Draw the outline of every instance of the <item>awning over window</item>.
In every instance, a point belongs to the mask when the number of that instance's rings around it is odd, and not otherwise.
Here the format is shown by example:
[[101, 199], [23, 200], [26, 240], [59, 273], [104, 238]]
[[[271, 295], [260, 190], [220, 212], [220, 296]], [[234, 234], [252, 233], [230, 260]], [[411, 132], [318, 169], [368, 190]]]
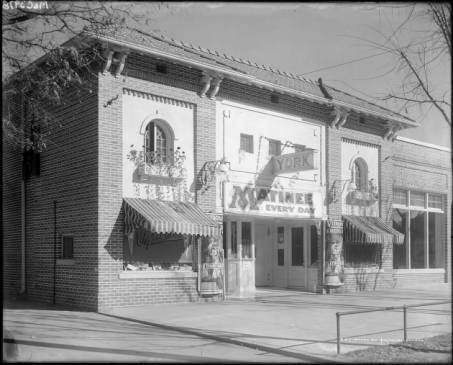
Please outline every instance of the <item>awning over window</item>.
[[383, 243], [392, 242], [398, 244], [403, 244], [404, 240], [404, 235], [388, 225], [379, 217], [370, 217], [345, 215], [343, 218], [343, 240], [354, 243]]
[[206, 214], [196, 205], [192, 203], [140, 199], [136, 198], [124, 198], [125, 222], [125, 233], [128, 234], [138, 227], [145, 226], [153, 232], [162, 233], [168, 233], [189, 234], [207, 236], [219, 236], [219, 229], [217, 223]]

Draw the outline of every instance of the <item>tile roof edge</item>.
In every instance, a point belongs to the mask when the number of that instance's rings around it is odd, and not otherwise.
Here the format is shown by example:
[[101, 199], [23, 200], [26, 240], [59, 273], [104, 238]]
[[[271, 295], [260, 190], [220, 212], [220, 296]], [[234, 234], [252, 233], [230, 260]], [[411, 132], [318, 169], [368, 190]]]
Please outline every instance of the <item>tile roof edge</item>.
[[[393, 116], [393, 118], [403, 119], [407, 123], [418, 125], [420, 124], [415, 121], [391, 110], [370, 102], [366, 100], [337, 89], [327, 85], [326, 86], [340, 93], [342, 93], [363, 101], [377, 107], [390, 114], [388, 115], [370, 110], [368, 113], [378, 115], [382, 118], [386, 117], [388, 118]], [[159, 35], [151, 34], [148, 33], [135, 28], [126, 28], [132, 31], [136, 31], [144, 36], [148, 36], [179, 47], [184, 47], [194, 51], [199, 52], [194, 46], [190, 46], [181, 41], [180, 44], [170, 41], [167, 37], [166, 39]], [[367, 110], [367, 108], [358, 106], [339, 100], [330, 100], [326, 99], [324, 102], [328, 104], [330, 103], [335, 104], [346, 105], [351, 108]], [[218, 53], [210, 53], [208, 48], [208, 52], [200, 51], [208, 55], [211, 54], [238, 63], [247, 64], [247, 63], [238, 61], [237, 57], [229, 56], [224, 53], [223, 56]], [[307, 79], [299, 75], [296, 75], [289, 73], [291, 79], [304, 81], [310, 83], [319, 87], [319, 83], [315, 81]], [[252, 64], [251, 66], [254, 67], [277, 74], [270, 66], [262, 65], [257, 67]], [[241, 70], [237, 70], [233, 67], [219, 63], [219, 67], [227, 67], [234, 71], [247, 76], [248, 74]], [[306, 97], [316, 98], [315, 95], [308, 93], [302, 93], [307, 95]], [[287, 89], [291, 89], [298, 94], [298, 91], [289, 87]], [[100, 37], [99, 35], [93, 34], [98, 37]], [[135, 42], [127, 42], [131, 44]], [[278, 86], [278, 84], [270, 83]], [[264, 81], [257, 78], [257, 80]], [[256, 65], [259, 65], [255, 62]]]
[[380, 105], [354, 95], [342, 90], [340, 90], [324, 83], [322, 85], [336, 91], [337, 92], [345, 94], [352, 97], [363, 101], [371, 105], [375, 106], [393, 114], [394, 114], [399, 117], [418, 124], [418, 122], [417, 122], [411, 118], [410, 118], [392, 110], [387, 108]]

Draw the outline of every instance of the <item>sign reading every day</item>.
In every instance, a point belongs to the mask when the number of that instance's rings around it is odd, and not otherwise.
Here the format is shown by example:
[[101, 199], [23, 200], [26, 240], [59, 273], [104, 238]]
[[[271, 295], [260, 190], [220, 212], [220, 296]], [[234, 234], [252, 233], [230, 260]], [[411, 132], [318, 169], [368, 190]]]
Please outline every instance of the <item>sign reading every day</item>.
[[317, 159], [315, 159], [315, 150], [311, 149], [307, 149], [303, 151], [290, 154], [286, 154], [278, 156], [273, 156], [273, 174], [276, 175], [282, 173], [301, 171], [315, 169], [317, 169]]
[[227, 183], [225, 187], [225, 211], [258, 215], [312, 218], [319, 218], [322, 214], [322, 198], [320, 192], [314, 192], [292, 191], [262, 187]]

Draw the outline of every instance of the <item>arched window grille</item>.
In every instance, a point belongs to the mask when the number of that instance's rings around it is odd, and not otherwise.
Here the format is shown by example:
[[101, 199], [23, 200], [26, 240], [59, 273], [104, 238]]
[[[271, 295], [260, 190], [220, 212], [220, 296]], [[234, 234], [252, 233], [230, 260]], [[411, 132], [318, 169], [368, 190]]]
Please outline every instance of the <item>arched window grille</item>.
[[365, 192], [368, 191], [368, 168], [366, 162], [361, 158], [357, 158], [354, 162], [352, 168], [352, 176], [351, 181], [355, 184], [356, 188], [356, 190]]
[[173, 134], [171, 128], [165, 122], [156, 119], [155, 121], [149, 122], [146, 127], [144, 136], [145, 162], [153, 164], [161, 162], [164, 163], [172, 163], [171, 153], [173, 152]]

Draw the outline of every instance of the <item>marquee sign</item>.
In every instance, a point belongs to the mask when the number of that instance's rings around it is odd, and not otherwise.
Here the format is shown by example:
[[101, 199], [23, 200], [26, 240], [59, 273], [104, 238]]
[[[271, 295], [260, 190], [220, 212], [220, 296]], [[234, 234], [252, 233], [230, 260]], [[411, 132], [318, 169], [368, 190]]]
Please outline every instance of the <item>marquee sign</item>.
[[322, 196], [320, 192], [312, 192], [287, 190], [232, 183], [225, 183], [224, 203], [225, 211], [234, 213], [277, 217], [300, 218], [322, 218]]
[[303, 151], [290, 154], [286, 154], [278, 156], [273, 156], [273, 174], [276, 175], [282, 173], [295, 172], [300, 171], [317, 169], [317, 159], [315, 159], [315, 149], [306, 149]]

